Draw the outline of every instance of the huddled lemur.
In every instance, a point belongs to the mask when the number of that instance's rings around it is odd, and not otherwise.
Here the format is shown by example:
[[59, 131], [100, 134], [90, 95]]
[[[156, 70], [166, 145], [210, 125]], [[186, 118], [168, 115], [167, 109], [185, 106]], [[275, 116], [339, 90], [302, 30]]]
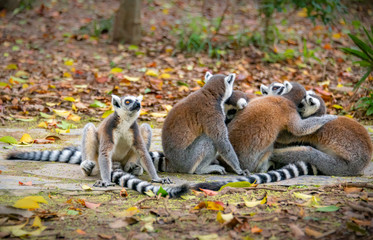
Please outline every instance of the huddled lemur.
[[[140, 128], [136, 121], [139, 115], [142, 97], [127, 96], [120, 98], [112, 94], [112, 104], [115, 111], [102, 122], [97, 129], [92, 123], [88, 123], [83, 130], [83, 134], [81, 150], [77, 147], [72, 147], [66, 148], [61, 151], [57, 150], [53, 151], [15, 152], [9, 154], [7, 159], [14, 160], [54, 161], [70, 163], [80, 164], [82, 171], [85, 175], [91, 175], [93, 169], [98, 162], [101, 178], [93, 186], [100, 187], [104, 187], [114, 185], [112, 182], [122, 181], [125, 186], [135, 190], [153, 190], [158, 191], [159, 187], [155, 186], [136, 178], [131, 174], [118, 170], [112, 172], [113, 162], [118, 163], [127, 170], [137, 174], [142, 174], [142, 168], [139, 164], [141, 164], [149, 174], [154, 182], [167, 183], [171, 183], [170, 178], [161, 178], [158, 176], [148, 151], [150, 146], [151, 138], [151, 127], [147, 124], [142, 124]], [[185, 186], [167, 189], [174, 195], [185, 192]]]
[[[304, 136], [295, 136], [286, 132], [281, 133], [276, 141], [282, 144], [290, 144], [295, 143], [305, 145], [303, 146], [294, 146], [276, 149], [274, 151], [271, 160], [277, 163], [285, 164], [297, 162], [300, 160], [313, 165], [324, 175], [349, 176], [360, 175], [372, 159], [373, 146], [369, 135], [366, 129], [358, 122], [350, 118], [338, 116], [338, 118], [327, 123], [317, 131], [311, 134]], [[298, 110], [303, 117], [314, 116], [322, 116], [326, 110], [325, 103], [322, 98], [314, 94], [309, 94], [302, 102]]]
[[[248, 167], [250, 171], [259, 172], [267, 171], [269, 164], [269, 160], [273, 152], [273, 147], [277, 137], [282, 131], [286, 130], [297, 136], [303, 136], [313, 133], [319, 129], [325, 124], [337, 118], [336, 116], [327, 115], [319, 117], [311, 117], [303, 120], [297, 111], [297, 107], [306, 95], [306, 90], [299, 84], [295, 83], [291, 83], [289, 92], [285, 87], [282, 91], [287, 91], [287, 93], [281, 96], [269, 96], [259, 97], [251, 101], [242, 111], [238, 112], [234, 119], [228, 125], [229, 137], [243, 168]], [[240, 177], [225, 181], [193, 184], [192, 188], [197, 189], [202, 188], [215, 190], [229, 182], [246, 181], [260, 183], [279, 181], [302, 175], [313, 173], [317, 171], [310, 163], [298, 162], [286, 166], [281, 169], [272, 171], [265, 173], [254, 174], [247, 177]]]
[[242, 170], [239, 164], [237, 157], [228, 138], [227, 128], [225, 124], [224, 102], [232, 95], [235, 74], [223, 75], [213, 75], [207, 72], [205, 76], [205, 85], [200, 89], [177, 103], [171, 110], [165, 120], [162, 131], [162, 142], [165, 158], [157, 153], [151, 153], [155, 161], [155, 165], [159, 165], [159, 170], [169, 172], [177, 172], [203, 174], [214, 173], [226, 174], [224, 167], [212, 163], [216, 160], [217, 152], [221, 157], [237, 174], [244, 175], [250, 174], [248, 170]]

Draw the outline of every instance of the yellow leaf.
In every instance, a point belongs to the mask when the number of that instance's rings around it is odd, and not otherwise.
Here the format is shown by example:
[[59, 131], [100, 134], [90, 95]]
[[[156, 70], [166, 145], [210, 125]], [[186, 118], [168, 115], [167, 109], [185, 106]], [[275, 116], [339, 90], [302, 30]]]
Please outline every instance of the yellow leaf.
[[32, 137], [28, 134], [27, 133], [25, 134], [21, 137], [20, 142], [23, 143], [28, 144], [33, 142], [34, 141]]
[[171, 75], [167, 73], [162, 73], [159, 77], [162, 79], [167, 79], [171, 78]]
[[170, 72], [175, 70], [172, 68], [166, 68], [162, 70], [164, 71], [162, 72]]
[[28, 88], [30, 86], [27, 84], [23, 84], [22, 87], [24, 89]]
[[332, 36], [332, 38], [337, 39], [341, 38], [341, 34], [339, 33], [334, 33]]
[[169, 11], [168, 9], [164, 9], [162, 10], [163, 14], [168, 15]]
[[323, 82], [319, 82], [318, 84], [319, 86], [323, 86], [324, 85], [329, 86], [330, 82], [330, 80], [327, 80]]
[[92, 191], [92, 188], [89, 186], [85, 184], [81, 186], [83, 190], [88, 191]]
[[216, 210], [223, 211], [224, 209], [224, 207], [220, 204], [216, 202], [208, 201], [207, 202], [207, 206], [206, 208], [210, 210]]
[[52, 107], [58, 105], [58, 103], [54, 103], [48, 102], [45, 104], [50, 107]]
[[148, 114], [148, 111], [144, 109], [141, 109], [140, 112], [140, 116], [142, 116]]
[[64, 97], [65, 102], [66, 101], [75, 102], [76, 100], [72, 97]]
[[79, 122], [81, 118], [80, 116], [74, 114], [70, 114], [67, 118], [67, 120], [71, 120], [75, 122]]
[[43, 227], [42, 222], [41, 224], [41, 220], [39, 216], [35, 216], [34, 221], [32, 225], [32, 227]]
[[158, 77], [158, 73], [156, 71], [152, 70], [150, 70], [150, 69], [146, 71], [145, 75], [149, 76]]
[[50, 85], [47, 87], [54, 89], [56, 89], [56, 86], [54, 85]]
[[14, 70], [18, 69], [17, 65], [15, 64], [11, 64], [7, 65], [6, 69], [9, 70]]
[[155, 31], [156, 30], [156, 26], [152, 25], [151, 27], [151, 31]]
[[227, 214], [223, 214], [219, 211], [217, 215], [217, 218], [216, 218], [218, 222], [223, 223], [231, 221], [233, 218], [233, 214], [231, 213]]
[[309, 195], [295, 192], [294, 191], [293, 195], [298, 198], [305, 200], [312, 198], [312, 195]]
[[[101, 118], [105, 118], [112, 114], [113, 113], [115, 112], [111, 110], [107, 110], [109, 111], [105, 111], [101, 117]], [[140, 114], [141, 116], [141, 113]]]
[[21, 199], [15, 202], [16, 203], [12, 206], [16, 208], [28, 209], [32, 208], [31, 209], [39, 208], [39, 204], [35, 201], [31, 199], [27, 199], [23, 198], [24, 199]]
[[78, 110], [75, 104], [72, 104], [72, 109], [74, 112], [78, 112], [76, 111]]
[[253, 94], [260, 95], [261, 95], [263, 94], [259, 91], [257, 91]]
[[40, 122], [37, 127], [42, 128], [48, 129], [46, 128], [48, 128], [48, 124], [45, 122]]
[[162, 106], [168, 113], [172, 108], [172, 106], [167, 104], [162, 105]]
[[28, 196], [24, 198], [24, 199], [28, 200], [32, 200], [39, 203], [43, 203], [47, 204], [48, 202], [41, 196]]
[[64, 64], [68, 66], [72, 66], [74, 62], [74, 61], [70, 59], [70, 60], [65, 61]]
[[124, 70], [123, 69], [116, 67], [114, 68], [112, 68], [110, 72], [111, 73], [115, 74], [116, 73], [120, 73]]
[[65, 118], [69, 116], [70, 115], [70, 111], [62, 110], [57, 110], [53, 109], [53, 112], [57, 114], [57, 115], [61, 117], [65, 117]]
[[125, 210], [125, 213], [126, 217], [131, 217], [140, 212], [138, 208], [136, 206], [132, 206], [134, 207], [131, 207]]
[[66, 78], [70, 78], [73, 76], [68, 72], [64, 72], [63, 77]]
[[129, 81], [135, 82], [139, 80], [141, 78], [139, 77], [131, 77], [127, 75], [124, 75], [124, 79], [128, 80]]
[[338, 88], [343, 87], [343, 85], [339, 83], [337, 86]]
[[163, 118], [167, 116], [167, 113], [163, 113], [159, 112], [160, 113], [150, 113], [151, 116], [157, 118]]
[[250, 208], [253, 207], [254, 207], [260, 204], [264, 204], [262, 202], [262, 200], [258, 201], [247, 201], [245, 200], [244, 202], [246, 206]]
[[335, 104], [332, 106], [336, 109], [343, 109], [343, 107], [339, 105]]
[[348, 114], [344, 116], [352, 119], [353, 119], [353, 116]]
[[297, 16], [299, 17], [303, 17], [304, 18], [308, 16], [307, 11], [307, 9], [306, 8], [302, 8], [302, 10], [298, 11]]
[[55, 132], [59, 134], [63, 134], [70, 133], [70, 129], [64, 130], [56, 128], [55, 131]]
[[184, 92], [182, 91], [186, 92], [189, 92], [189, 88], [188, 87], [183, 85], [184, 86], [180, 86], [178, 90], [180, 92]]

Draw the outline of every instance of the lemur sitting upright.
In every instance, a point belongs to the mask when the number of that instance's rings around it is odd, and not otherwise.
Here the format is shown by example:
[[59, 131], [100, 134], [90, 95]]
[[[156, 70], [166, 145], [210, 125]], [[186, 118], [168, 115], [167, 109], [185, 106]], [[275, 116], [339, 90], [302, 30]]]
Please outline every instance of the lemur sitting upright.
[[[115, 111], [100, 124], [97, 130], [93, 124], [89, 123], [83, 128], [82, 151], [81, 153], [77, 147], [66, 148], [61, 151], [12, 152], [8, 155], [8, 159], [18, 159], [40, 161], [56, 161], [80, 164], [84, 175], [90, 175], [97, 162], [102, 179], [97, 181], [93, 186], [100, 187], [104, 187], [114, 185], [111, 181], [113, 177], [117, 177], [113, 180], [119, 180], [118, 176], [123, 176], [127, 179], [132, 179], [128, 182], [130, 189], [139, 190], [138, 185], [156, 189], [144, 181], [137, 179], [134, 182], [134, 177], [130, 174], [118, 171], [112, 174], [112, 166], [113, 162], [119, 163], [127, 169], [133, 167], [138, 173], [142, 173], [142, 169], [138, 165], [139, 161], [155, 182], [166, 183], [171, 183], [170, 178], [159, 178], [153, 164], [148, 151], [151, 139], [151, 130], [149, 125], [144, 124], [139, 127], [136, 121], [139, 115], [142, 97], [127, 96], [120, 98], [112, 94], [112, 104]], [[181, 191], [185, 191], [185, 186]], [[147, 142], [144, 142], [144, 137]], [[172, 191], [174, 189], [168, 188]]]
[[[229, 134], [231, 142], [236, 151], [242, 167], [248, 166], [250, 171], [266, 171], [269, 164], [268, 162], [273, 152], [273, 146], [279, 133], [286, 130], [295, 135], [301, 136], [313, 133], [319, 129], [325, 124], [337, 118], [336, 116], [327, 115], [320, 117], [313, 117], [306, 119], [301, 119], [296, 106], [302, 101], [301, 97], [307, 95], [305, 90], [300, 84], [292, 83], [291, 90], [282, 96], [270, 96], [260, 97], [253, 100], [241, 111], [237, 115], [228, 126]], [[260, 183], [279, 181], [290, 178], [315, 172], [316, 170], [312, 165], [302, 162], [295, 162], [297, 163], [288, 165], [281, 169], [272, 171], [265, 173], [254, 174], [247, 177], [240, 177], [225, 181], [221, 181], [206, 183], [197, 183], [192, 186], [193, 190], [198, 188], [217, 190], [222, 186], [229, 182], [246, 181]]]
[[241, 170], [237, 157], [228, 138], [228, 133], [225, 123], [224, 104], [228, 98], [232, 95], [235, 74], [223, 75], [213, 75], [207, 72], [204, 79], [206, 83], [203, 87], [177, 103], [171, 110], [165, 120], [162, 131], [162, 145], [166, 159], [161, 158], [160, 169], [169, 172], [178, 172], [202, 174], [216, 172], [221, 174], [225, 174], [225, 169], [221, 166], [212, 164], [215, 160], [218, 152], [223, 160], [238, 174], [249, 174], [248, 170]]

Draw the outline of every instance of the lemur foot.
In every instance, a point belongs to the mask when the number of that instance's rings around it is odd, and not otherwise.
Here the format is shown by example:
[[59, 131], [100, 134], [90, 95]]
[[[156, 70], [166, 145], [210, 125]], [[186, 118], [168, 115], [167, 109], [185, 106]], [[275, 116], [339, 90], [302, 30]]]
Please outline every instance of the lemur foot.
[[92, 161], [86, 160], [82, 162], [81, 162], [80, 166], [82, 171], [85, 176], [90, 176], [95, 166], [95, 163]]
[[124, 171], [132, 174], [136, 176], [139, 176], [143, 174], [143, 170], [144, 171], [142, 166], [138, 164], [133, 162], [130, 162], [126, 164], [124, 168]]
[[172, 183], [171, 179], [170, 179], [168, 177], [164, 178], [152, 179], [152, 182], [166, 184], [170, 184]]
[[113, 162], [112, 165], [112, 169], [113, 171], [118, 169], [122, 169], [122, 166], [120, 162]]
[[103, 181], [104, 180], [97, 180], [93, 186], [96, 187], [106, 187], [104, 188], [111, 186], [115, 186], [115, 183]]
[[249, 170], [247, 169], [243, 170], [240, 170], [236, 171], [238, 175], [249, 176], [251, 174]]

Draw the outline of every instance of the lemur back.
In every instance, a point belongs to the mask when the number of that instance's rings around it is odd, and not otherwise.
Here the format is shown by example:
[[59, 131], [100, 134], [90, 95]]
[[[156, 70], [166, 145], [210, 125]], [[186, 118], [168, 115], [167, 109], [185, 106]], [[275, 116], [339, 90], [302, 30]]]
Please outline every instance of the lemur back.
[[225, 174], [225, 170], [222, 166], [212, 164], [216, 157], [217, 152], [221, 155], [225, 162], [232, 167], [237, 174], [248, 174], [248, 171], [242, 171], [235, 153], [229, 141], [227, 129], [225, 125], [224, 102], [231, 96], [235, 75], [231, 74], [227, 76], [221, 75], [213, 75], [206, 73], [205, 79], [206, 83], [202, 88], [177, 103], [171, 110], [165, 120], [162, 130], [162, 144], [165, 157], [166, 155], [165, 171], [172, 172], [180, 172], [202, 174], [216, 172], [221, 174]]

